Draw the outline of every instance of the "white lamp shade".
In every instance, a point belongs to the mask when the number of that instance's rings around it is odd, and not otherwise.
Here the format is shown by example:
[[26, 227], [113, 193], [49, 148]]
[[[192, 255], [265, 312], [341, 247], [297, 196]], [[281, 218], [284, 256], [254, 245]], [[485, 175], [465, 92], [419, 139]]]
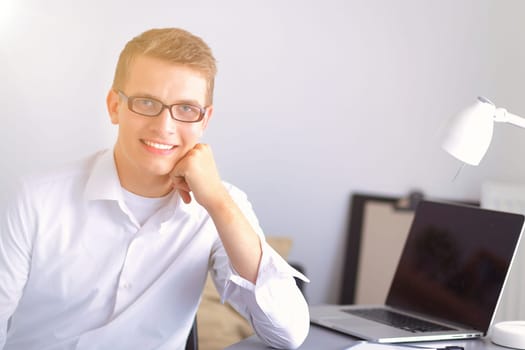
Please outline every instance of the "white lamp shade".
[[448, 126], [442, 145], [443, 149], [456, 158], [465, 163], [472, 165], [478, 165], [487, 151], [491, 141], [494, 127], [494, 118], [496, 107], [491, 102], [484, 98], [479, 97], [475, 104], [465, 109], [451, 120]]

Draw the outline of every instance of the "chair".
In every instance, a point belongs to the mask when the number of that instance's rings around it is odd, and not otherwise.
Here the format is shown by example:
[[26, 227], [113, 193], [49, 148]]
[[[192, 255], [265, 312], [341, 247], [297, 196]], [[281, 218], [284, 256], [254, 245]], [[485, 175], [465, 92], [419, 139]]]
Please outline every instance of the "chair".
[[[306, 300], [305, 287], [305, 283], [303, 280], [294, 277], [297, 286], [302, 293]], [[292, 262], [288, 263], [295, 269], [300, 272], [300, 273], [305, 274], [305, 270], [303, 266], [301, 264], [297, 263], [290, 263]]]
[[185, 350], [198, 350], [198, 340], [197, 323], [197, 319], [195, 318], [191, 329], [186, 343]]

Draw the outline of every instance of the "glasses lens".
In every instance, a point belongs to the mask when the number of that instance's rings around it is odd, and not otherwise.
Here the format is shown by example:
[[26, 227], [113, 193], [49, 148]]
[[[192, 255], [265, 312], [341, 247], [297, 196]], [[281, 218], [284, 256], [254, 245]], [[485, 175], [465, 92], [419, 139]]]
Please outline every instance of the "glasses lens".
[[155, 116], [159, 114], [163, 108], [162, 104], [158, 101], [152, 99], [146, 98], [133, 98], [131, 102], [131, 109], [135, 112], [143, 115], [150, 116]]
[[182, 121], [193, 122], [199, 120], [201, 115], [201, 109], [197, 107], [192, 105], [182, 104], [177, 104], [172, 106], [172, 113], [174, 118]]

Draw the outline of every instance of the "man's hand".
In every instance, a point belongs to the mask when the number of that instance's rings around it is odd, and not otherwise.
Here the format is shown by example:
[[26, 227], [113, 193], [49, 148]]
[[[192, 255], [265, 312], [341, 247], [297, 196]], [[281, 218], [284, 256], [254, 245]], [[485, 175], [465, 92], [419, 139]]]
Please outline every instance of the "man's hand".
[[211, 148], [205, 144], [198, 144], [181, 159], [177, 163], [170, 174], [173, 182], [173, 186], [179, 193], [185, 203], [189, 203], [191, 199], [190, 192], [192, 192], [196, 201], [206, 209], [213, 221], [230, 260], [235, 270], [244, 278], [255, 284], [257, 278], [259, 265], [262, 254], [260, 239], [246, 218], [235, 203], [221, 181], [216, 167]]
[[196, 144], [183, 158], [179, 160], [173, 169], [170, 174], [173, 182], [173, 186], [179, 193], [185, 203], [189, 203], [191, 200], [190, 192], [192, 192], [198, 203], [209, 210], [212, 206], [223, 198], [227, 193], [223, 185], [216, 166], [211, 148], [208, 144]]

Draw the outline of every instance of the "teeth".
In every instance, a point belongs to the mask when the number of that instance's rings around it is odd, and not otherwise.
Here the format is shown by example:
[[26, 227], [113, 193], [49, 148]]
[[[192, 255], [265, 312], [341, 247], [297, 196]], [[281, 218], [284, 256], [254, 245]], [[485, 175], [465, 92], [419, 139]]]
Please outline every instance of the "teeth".
[[175, 146], [171, 145], [157, 143], [150, 141], [144, 140], [143, 142], [147, 145], [154, 148], [162, 150], [168, 150], [173, 148]]

